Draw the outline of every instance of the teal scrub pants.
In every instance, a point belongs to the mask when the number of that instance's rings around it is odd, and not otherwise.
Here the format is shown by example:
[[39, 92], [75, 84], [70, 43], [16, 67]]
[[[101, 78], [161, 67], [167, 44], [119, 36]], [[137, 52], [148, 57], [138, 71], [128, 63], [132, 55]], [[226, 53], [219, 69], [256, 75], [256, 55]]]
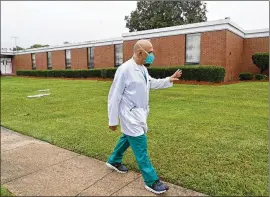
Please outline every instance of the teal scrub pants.
[[124, 134], [120, 137], [120, 138], [113, 152], [110, 157], [109, 156], [108, 162], [112, 164], [117, 163], [122, 163], [123, 154], [127, 149], [130, 145], [133, 151], [138, 165], [143, 177], [145, 184], [149, 186], [153, 184], [157, 179], [158, 181], [158, 177], [155, 170], [152, 165], [148, 157], [147, 148], [147, 138], [145, 134], [142, 135], [137, 137], [128, 136]]

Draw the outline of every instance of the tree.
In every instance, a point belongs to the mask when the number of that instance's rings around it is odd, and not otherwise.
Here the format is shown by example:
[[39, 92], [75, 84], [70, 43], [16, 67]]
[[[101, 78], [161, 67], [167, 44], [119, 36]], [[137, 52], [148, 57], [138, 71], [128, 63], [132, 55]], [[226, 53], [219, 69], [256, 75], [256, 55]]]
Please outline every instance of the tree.
[[269, 69], [269, 53], [254, 53], [256, 54], [252, 55], [252, 59], [254, 64], [259, 68], [260, 68], [261, 74], [265, 71]]
[[30, 45], [30, 49], [35, 48], [48, 47], [50, 46], [46, 44], [46, 45], [39, 44], [35, 44], [31, 46]]
[[67, 41], [63, 42], [63, 44], [70, 44], [68, 43], [70, 42]]
[[25, 50], [25, 49], [19, 46], [16, 46], [16, 49], [14, 46], [12, 50], [14, 51]]
[[180, 25], [207, 21], [206, 13], [207, 11], [206, 7], [206, 3], [199, 1], [138, 1], [136, 10], [131, 12], [130, 16], [125, 16], [126, 26], [129, 30], [129, 32], [151, 29], [167, 27]]

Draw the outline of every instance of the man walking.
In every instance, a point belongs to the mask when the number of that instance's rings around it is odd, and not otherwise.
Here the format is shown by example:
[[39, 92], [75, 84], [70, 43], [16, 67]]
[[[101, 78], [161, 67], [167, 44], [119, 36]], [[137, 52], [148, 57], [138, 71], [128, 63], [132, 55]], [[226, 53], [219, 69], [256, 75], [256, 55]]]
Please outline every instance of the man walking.
[[109, 128], [114, 131], [115, 131], [119, 123], [118, 119], [120, 119], [121, 130], [123, 134], [120, 138], [113, 152], [110, 156], [106, 164], [110, 168], [122, 173], [126, 173], [128, 170], [122, 163], [123, 154], [130, 145], [131, 147], [144, 180], [146, 189], [156, 194], [161, 194], [168, 190], [168, 186], [160, 181], [155, 170], [152, 165], [148, 157], [147, 148], [147, 140], [146, 133], [148, 129], [147, 124], [147, 119], [149, 112], [149, 89], [159, 89], [171, 87], [174, 81], [178, 80], [182, 73], [178, 70], [170, 77], [163, 79], [155, 79], [150, 76], [146, 68], [152, 64], [154, 60], [153, 47], [151, 43], [147, 40], [139, 40], [134, 46], [134, 53], [132, 58], [120, 66], [117, 70], [108, 97], [108, 106]]

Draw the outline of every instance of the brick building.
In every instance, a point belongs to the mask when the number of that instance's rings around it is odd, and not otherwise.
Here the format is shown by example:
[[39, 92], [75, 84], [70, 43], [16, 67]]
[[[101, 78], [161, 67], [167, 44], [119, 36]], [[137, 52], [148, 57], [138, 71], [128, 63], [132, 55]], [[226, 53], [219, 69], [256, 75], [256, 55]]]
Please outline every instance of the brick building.
[[225, 81], [232, 80], [237, 80], [240, 72], [247, 72], [259, 73], [260, 70], [252, 63], [251, 56], [257, 52], [269, 52], [269, 29], [246, 31], [228, 19], [206, 22], [156, 29], [122, 34], [122, 37], [110, 39], [56, 46], [19, 51], [11, 56], [12, 68], [12, 73], [16, 73], [16, 70], [30, 70], [34, 69], [38, 70], [57, 69], [84, 69], [99, 68], [116, 67], [133, 56], [133, 46], [138, 39], [150, 39], [153, 45], [156, 58], [152, 67], [170, 67], [178, 65], [187, 65], [191, 64], [223, 66], [226, 70]]

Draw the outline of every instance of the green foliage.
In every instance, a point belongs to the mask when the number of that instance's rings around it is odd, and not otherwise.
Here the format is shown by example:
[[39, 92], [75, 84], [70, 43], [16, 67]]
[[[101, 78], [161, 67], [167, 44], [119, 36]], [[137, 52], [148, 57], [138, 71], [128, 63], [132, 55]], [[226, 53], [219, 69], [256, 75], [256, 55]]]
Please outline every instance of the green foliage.
[[[216, 82], [220, 82], [224, 81], [225, 74], [225, 70], [223, 67], [211, 66], [177, 66], [179, 67], [165, 68], [148, 68], [148, 71], [151, 76], [155, 78], [164, 78], [172, 75], [178, 68], [182, 70], [182, 75], [181, 79], [186, 80], [203, 81]], [[101, 69], [79, 70], [48, 70], [44, 71], [38, 70], [25, 71], [25, 70], [21, 71], [17, 71], [17, 75], [26, 76], [50, 77], [55, 77], [78, 78], [91, 78], [95, 77], [102, 78], [109, 78], [113, 79], [117, 68], [109, 68], [107, 69]]]
[[48, 44], [44, 45], [40, 44], [35, 44], [31, 46], [30, 47], [29, 49], [37, 48], [48, 47], [50, 46]]
[[265, 71], [269, 69], [269, 53], [257, 53], [253, 55], [252, 54], [252, 59], [254, 64], [259, 68], [260, 68], [261, 72], [261, 74]]
[[255, 77], [256, 80], [266, 80], [269, 78], [265, 75], [261, 74], [256, 74]]
[[253, 74], [249, 72], [242, 72], [244, 73], [240, 73], [239, 78], [241, 80], [252, 80], [253, 78]]
[[206, 13], [207, 11], [206, 7], [206, 3], [201, 1], [138, 1], [136, 10], [131, 12], [130, 16], [125, 16], [126, 26], [130, 32], [146, 30], [151, 29], [167, 27], [180, 25], [207, 21]]
[[184, 80], [201, 81], [216, 82], [220, 82], [224, 81], [225, 74], [225, 70], [223, 67], [211, 66], [178, 66], [180, 67], [172, 68], [148, 68], [149, 75], [155, 78], [163, 78], [169, 76], [171, 76], [178, 68], [182, 70], [182, 74], [181, 79]]
[[13, 51], [25, 50], [26, 49], [19, 46], [15, 46], [17, 47], [13, 47]]

